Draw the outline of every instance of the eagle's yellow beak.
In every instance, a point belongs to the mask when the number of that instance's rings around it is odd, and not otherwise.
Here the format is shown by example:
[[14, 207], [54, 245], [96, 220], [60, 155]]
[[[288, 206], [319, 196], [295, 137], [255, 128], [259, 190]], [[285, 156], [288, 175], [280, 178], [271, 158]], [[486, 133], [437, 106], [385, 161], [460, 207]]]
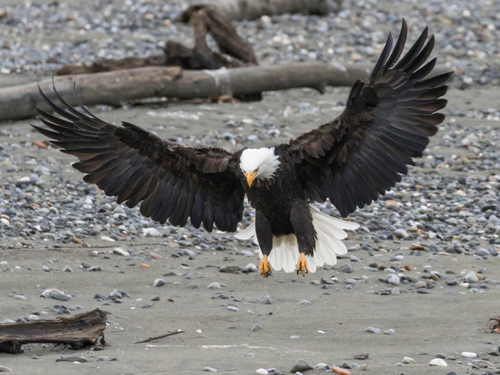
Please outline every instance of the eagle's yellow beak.
[[250, 188], [257, 174], [254, 172], [250, 172], [250, 171], [246, 173], [247, 181]]

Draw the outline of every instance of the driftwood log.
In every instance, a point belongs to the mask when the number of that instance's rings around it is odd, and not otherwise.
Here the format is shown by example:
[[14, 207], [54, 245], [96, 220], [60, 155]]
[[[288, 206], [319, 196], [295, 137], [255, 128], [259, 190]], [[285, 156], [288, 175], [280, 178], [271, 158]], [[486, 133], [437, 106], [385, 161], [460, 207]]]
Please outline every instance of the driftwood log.
[[[213, 7], [206, 7], [202, 6], [191, 12], [187, 21], [192, 25], [194, 36], [194, 46], [191, 48], [174, 41], [167, 41], [162, 55], [146, 57], [147, 58], [133, 57], [117, 60], [107, 59], [88, 65], [76, 65], [63, 67], [54, 73], [57, 75], [86, 74], [154, 66], [179, 66], [185, 69], [218, 69], [222, 67], [231, 68], [253, 65], [258, 65], [254, 51], [248, 42], [243, 38], [239, 36], [236, 29], [231, 22]], [[208, 34], [212, 37], [221, 52], [211, 50], [207, 45], [206, 38]]]
[[[75, 79], [78, 96], [85, 105], [103, 104], [117, 106], [134, 99], [158, 97], [185, 99], [216, 97], [226, 95], [234, 96], [305, 87], [314, 88], [320, 92], [324, 91], [325, 86], [352, 86], [357, 79], [367, 80], [372, 65], [344, 65], [316, 62], [261, 66], [255, 66], [230, 69], [195, 71], [183, 70], [178, 67], [149, 67], [101, 73], [54, 77], [55, 85], [60, 94], [72, 105], [78, 106], [73, 94]], [[38, 93], [38, 86], [52, 99], [57, 100], [52, 93], [52, 79], [46, 79], [36, 83], [0, 88], [0, 121], [25, 119], [36, 115], [35, 104], [45, 111], [49, 109]], [[448, 68], [438, 66], [430, 75], [436, 75], [450, 70]]]
[[14, 354], [22, 353], [21, 345], [29, 343], [47, 343], [67, 345], [74, 349], [78, 349], [98, 344], [98, 340], [103, 345], [105, 345], [104, 336], [104, 331], [106, 327], [106, 313], [97, 308], [90, 311], [68, 318], [59, 318], [52, 320], [43, 320], [27, 323], [14, 323], [0, 324], [0, 352], [4, 352]]
[[330, 13], [339, 11], [343, 0], [193, 0], [188, 8], [175, 19], [175, 20], [187, 23], [191, 12], [201, 5], [217, 7], [222, 14], [229, 19], [238, 21], [245, 20], [251, 20], [259, 18], [264, 15], [275, 15], [288, 13], [292, 14], [297, 13], [313, 15], [325, 15]]

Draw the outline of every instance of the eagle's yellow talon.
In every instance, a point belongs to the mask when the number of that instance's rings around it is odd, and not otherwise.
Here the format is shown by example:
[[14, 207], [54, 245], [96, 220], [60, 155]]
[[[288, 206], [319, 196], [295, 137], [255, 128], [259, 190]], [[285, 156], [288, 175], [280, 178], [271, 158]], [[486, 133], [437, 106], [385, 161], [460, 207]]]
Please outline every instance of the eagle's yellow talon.
[[272, 269], [268, 260], [268, 259], [267, 255], [264, 255], [260, 262], [259, 273], [265, 278], [267, 278], [271, 273]]
[[300, 253], [299, 259], [297, 265], [297, 275], [300, 271], [305, 278], [305, 274], [309, 272], [308, 266], [307, 264], [307, 260], [304, 254], [305, 253]]

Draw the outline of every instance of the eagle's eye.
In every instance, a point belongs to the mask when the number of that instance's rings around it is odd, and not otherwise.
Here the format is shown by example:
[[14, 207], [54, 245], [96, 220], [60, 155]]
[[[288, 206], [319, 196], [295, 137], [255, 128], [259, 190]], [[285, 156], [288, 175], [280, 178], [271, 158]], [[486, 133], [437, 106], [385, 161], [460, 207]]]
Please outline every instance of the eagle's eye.
[[257, 167], [254, 171], [254, 173], [258, 173], [259, 167]]

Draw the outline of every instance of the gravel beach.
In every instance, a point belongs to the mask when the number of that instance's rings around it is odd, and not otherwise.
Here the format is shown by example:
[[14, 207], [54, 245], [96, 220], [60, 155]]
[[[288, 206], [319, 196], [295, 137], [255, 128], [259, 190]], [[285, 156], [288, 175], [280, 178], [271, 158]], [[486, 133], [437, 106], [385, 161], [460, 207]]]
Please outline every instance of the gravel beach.
[[[423, 156], [396, 187], [371, 205], [357, 211], [349, 217], [362, 226], [344, 240], [350, 252], [336, 263], [304, 277], [277, 271], [266, 280], [256, 272], [259, 262], [255, 244], [234, 239], [230, 234], [158, 224], [104, 195], [99, 189], [82, 181], [82, 175], [70, 166], [77, 160], [47, 145], [46, 139], [29, 126], [41, 123], [35, 119], [0, 125], [0, 323], [72, 316], [98, 306], [109, 313], [105, 337], [109, 347], [78, 351], [46, 345], [25, 345], [23, 355], [0, 354], [0, 365], [20, 374], [193, 374], [213, 371], [238, 374], [295, 372], [321, 374], [334, 365], [355, 373], [380, 374], [500, 374], [500, 338], [488, 329], [489, 318], [500, 316], [500, 127], [499, 86], [500, 80], [500, 2], [480, 1], [473, 10], [465, 0], [449, 3], [424, 0], [417, 3], [384, 1], [345, 1], [342, 13], [325, 17], [286, 15], [235, 23], [239, 32], [250, 41], [261, 64], [314, 60], [363, 63], [376, 61], [389, 31], [397, 34], [403, 16], [409, 24], [409, 46], [427, 24], [436, 37], [435, 57], [457, 71], [447, 95], [446, 119]], [[192, 44], [190, 26], [170, 22], [186, 5], [179, 1], [95, 1], [91, 7], [76, 1], [23, 3], [3, 0], [0, 5], [0, 87], [40, 80], [65, 64], [155, 54], [166, 39]], [[262, 102], [213, 104], [208, 101], [172, 102], [168, 107], [148, 106], [115, 108], [99, 106], [90, 109], [102, 119], [118, 124], [122, 120], [137, 124], [161, 136], [186, 144], [217, 146], [231, 150], [281, 143], [336, 117], [343, 110], [350, 88], [328, 88], [325, 96], [309, 89], [265, 93]], [[142, 344], [133, 343], [181, 329], [184, 333]], [[246, 209], [242, 228], [253, 222], [254, 211]], [[326, 213], [339, 216], [333, 205], [316, 205]], [[56, 362], [57, 358], [78, 357], [67, 361]]]

